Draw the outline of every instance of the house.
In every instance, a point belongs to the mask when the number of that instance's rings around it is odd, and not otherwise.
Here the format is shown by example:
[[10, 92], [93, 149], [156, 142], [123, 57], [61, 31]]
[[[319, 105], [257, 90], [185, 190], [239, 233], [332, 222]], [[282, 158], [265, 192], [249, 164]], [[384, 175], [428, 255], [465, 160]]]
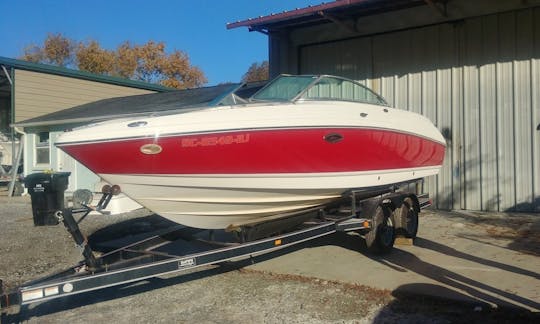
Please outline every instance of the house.
[[446, 136], [448, 147], [443, 169], [438, 176], [427, 179], [424, 189], [429, 192], [438, 208], [493, 211], [540, 211], [540, 0], [507, 0], [503, 1], [481, 0], [340, 0], [227, 24], [227, 28], [247, 27], [251, 31], [261, 32], [268, 37], [270, 72], [272, 77], [280, 73], [301, 74], [334, 74], [359, 80], [381, 94], [394, 107], [418, 112], [430, 118]]
[[42, 123], [30, 124], [24, 122], [65, 110], [69, 108], [103, 99], [170, 91], [174, 89], [148, 83], [113, 77], [93, 74], [65, 68], [41, 64], [37, 64], [9, 58], [0, 57], [0, 131], [11, 138], [18, 138], [23, 134], [23, 161], [25, 175], [46, 170], [62, 171], [71, 172], [68, 191], [72, 192], [79, 188], [85, 188], [93, 191], [100, 181], [97, 176], [58, 149], [54, 145], [55, 138], [67, 128], [82, 124], [81, 121], [74, 120], [70, 123], [66, 123], [54, 118], [48, 119]]

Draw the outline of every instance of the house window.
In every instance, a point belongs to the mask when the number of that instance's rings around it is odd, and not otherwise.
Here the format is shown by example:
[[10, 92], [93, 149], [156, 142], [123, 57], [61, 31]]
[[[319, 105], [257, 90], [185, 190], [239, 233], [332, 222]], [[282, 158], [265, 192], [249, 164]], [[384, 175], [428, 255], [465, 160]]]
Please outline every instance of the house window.
[[41, 132], [36, 135], [35, 152], [35, 161], [36, 165], [50, 165], [50, 155], [49, 136], [49, 132]]

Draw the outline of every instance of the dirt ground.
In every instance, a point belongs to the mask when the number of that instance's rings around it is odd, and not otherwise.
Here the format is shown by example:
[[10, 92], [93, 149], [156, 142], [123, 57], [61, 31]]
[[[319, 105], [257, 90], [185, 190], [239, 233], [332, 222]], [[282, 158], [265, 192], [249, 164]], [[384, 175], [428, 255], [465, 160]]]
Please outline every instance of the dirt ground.
[[[118, 287], [114, 287], [22, 307], [19, 313], [2, 315], [1, 323], [23, 322], [38, 323], [114, 321], [118, 323], [138, 322], [215, 323], [437, 323], [521, 323], [540, 322], [540, 314], [520, 309], [494, 309], [472, 303], [458, 302], [377, 288], [375, 284], [370, 286], [335, 280], [328, 280], [302, 275], [282, 274], [245, 268], [250, 262], [242, 261], [218, 267], [210, 267], [187, 275], [156, 278]], [[79, 250], [61, 225], [50, 227], [33, 227], [29, 197], [8, 198], [0, 196], [0, 278], [9, 290], [27, 281], [57, 272], [75, 264], [81, 259]], [[443, 217], [455, 217], [457, 226], [476, 226], [489, 235], [509, 240], [515, 249], [529, 255], [540, 256], [540, 224], [536, 219], [522, 218], [515, 219], [498, 215], [490, 217], [472, 213], [463, 214], [443, 213]], [[99, 240], [132, 236], [171, 225], [167, 221], [143, 210], [115, 217], [91, 216], [81, 224], [82, 231], [90, 235], [90, 245], [99, 245]], [[122, 222], [130, 227], [114, 225]]]

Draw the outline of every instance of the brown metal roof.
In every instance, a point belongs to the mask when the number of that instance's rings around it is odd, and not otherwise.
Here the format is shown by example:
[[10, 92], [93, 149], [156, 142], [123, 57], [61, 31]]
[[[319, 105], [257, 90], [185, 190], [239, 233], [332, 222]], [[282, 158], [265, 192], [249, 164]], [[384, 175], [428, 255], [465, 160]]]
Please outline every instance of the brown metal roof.
[[252, 31], [263, 31], [263, 32], [288, 28], [306, 26], [330, 22], [340, 20], [354, 18], [354, 19], [383, 12], [397, 10], [421, 5], [425, 5], [438, 0], [336, 0], [336, 1], [292, 10], [260, 17], [256, 18], [252, 18], [227, 24], [227, 29], [242, 27], [247, 27]]

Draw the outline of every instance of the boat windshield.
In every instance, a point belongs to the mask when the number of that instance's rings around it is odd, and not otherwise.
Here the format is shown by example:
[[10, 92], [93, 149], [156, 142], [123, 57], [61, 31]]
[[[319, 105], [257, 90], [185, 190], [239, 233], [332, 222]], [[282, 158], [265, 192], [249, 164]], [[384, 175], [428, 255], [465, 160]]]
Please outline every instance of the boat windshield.
[[368, 88], [361, 84], [355, 81], [339, 77], [323, 75], [324, 76], [298, 76], [282, 75], [270, 83], [251, 97], [251, 101], [287, 101], [310, 100], [329, 100], [350, 101], [374, 104], [387, 106], [388, 105], [384, 99]]
[[305, 89], [318, 78], [315, 76], [298, 76], [282, 75], [277, 78], [260, 90], [251, 97], [251, 101], [291, 101], [304, 91]]

